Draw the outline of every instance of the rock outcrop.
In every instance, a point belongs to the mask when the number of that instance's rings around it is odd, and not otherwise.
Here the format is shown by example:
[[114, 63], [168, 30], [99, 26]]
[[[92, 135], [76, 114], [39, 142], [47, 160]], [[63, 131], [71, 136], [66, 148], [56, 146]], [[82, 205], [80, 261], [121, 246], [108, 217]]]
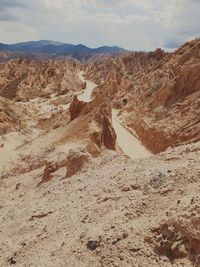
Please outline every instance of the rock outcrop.
[[[15, 262], [16, 266], [30, 265], [43, 266], [93, 266], [97, 267], [104, 266], [114, 267], [119, 266], [153, 266], [158, 267], [185, 266], [190, 267], [199, 266], [200, 243], [199, 238], [200, 225], [199, 214], [200, 205], [199, 190], [199, 173], [200, 141], [195, 144], [187, 145], [168, 150], [151, 158], [133, 161], [122, 155], [110, 150], [103, 151], [99, 157], [91, 159], [86, 150], [72, 149], [66, 157], [60, 155], [44, 165], [36, 167], [24, 173], [12, 173], [6, 178], [0, 180], [1, 237], [2, 242], [1, 249], [0, 266], [7, 266]], [[7, 242], [9, 235], [16, 237], [11, 242]], [[68, 167], [68, 177], [65, 176]]]
[[4, 134], [12, 130], [20, 129], [22, 127], [24, 115], [22, 110], [19, 106], [12, 102], [7, 99], [0, 97], [0, 134]]
[[65, 168], [65, 173], [66, 177], [63, 178], [65, 178], [70, 177], [82, 170], [85, 165], [90, 162], [91, 157], [86, 148], [82, 147], [78, 147], [70, 149], [69, 150], [67, 154], [68, 155], [60, 156], [60, 157], [53, 160], [47, 161], [46, 161], [43, 173], [41, 180], [38, 185], [42, 185], [44, 183], [48, 182], [54, 177], [56, 172], [58, 172], [61, 168]]
[[127, 53], [110, 60], [106, 59], [102, 62], [95, 62], [87, 66], [88, 73], [88, 77], [101, 82], [100, 86], [96, 88], [95, 95], [105, 95], [112, 101], [114, 106], [121, 110], [121, 117], [122, 121], [127, 128], [138, 135], [140, 140], [153, 152], [156, 153], [164, 150], [170, 146], [176, 146], [200, 140], [200, 122], [199, 124], [200, 111], [200, 40], [198, 39], [185, 44], [179, 49], [172, 53], [166, 53], [159, 49], [154, 52]]
[[68, 154], [67, 157], [67, 171], [66, 176], [69, 177], [70, 177], [78, 172], [88, 163], [91, 156], [90, 155], [86, 149], [81, 148], [78, 148], [74, 149], [70, 149]]
[[99, 148], [103, 148], [104, 147], [108, 149], [115, 150], [116, 140], [116, 134], [112, 126], [111, 106], [107, 100], [102, 100], [102, 98], [96, 98], [95, 100], [88, 103], [81, 101], [75, 96], [71, 104], [69, 109], [72, 123], [72, 127], [76, 128], [80, 127], [79, 135], [89, 139]]
[[36, 60], [17, 59], [0, 63], [0, 95], [6, 98], [21, 101], [32, 99], [37, 97], [41, 97], [48, 98], [52, 94], [69, 94], [73, 95], [73, 92], [76, 92], [82, 89], [84, 85], [79, 79], [77, 74], [79, 70], [80, 65], [74, 62], [57, 60], [42, 61]]
[[[149, 53], [126, 53], [120, 56], [104, 57], [87, 65], [87, 76], [101, 84], [94, 90], [91, 102], [81, 102], [75, 95], [81, 94], [84, 83], [78, 81], [78, 67], [71, 62], [44, 61], [38, 67], [35, 61], [9, 61], [0, 65], [0, 91], [5, 97], [0, 97], [0, 219], [1, 227], [0, 266], [67, 266], [122, 267], [138, 266], [169, 267], [174, 266], [200, 267], [200, 199], [199, 194], [200, 178], [200, 135], [199, 46], [199, 39], [185, 45], [173, 53], [166, 53], [160, 49]], [[153, 152], [168, 150], [153, 156], [132, 160], [115, 148], [116, 144], [116, 135], [112, 126], [111, 115], [112, 107], [118, 109], [122, 123], [137, 135]], [[69, 86], [69, 93], [66, 89], [65, 80]]]

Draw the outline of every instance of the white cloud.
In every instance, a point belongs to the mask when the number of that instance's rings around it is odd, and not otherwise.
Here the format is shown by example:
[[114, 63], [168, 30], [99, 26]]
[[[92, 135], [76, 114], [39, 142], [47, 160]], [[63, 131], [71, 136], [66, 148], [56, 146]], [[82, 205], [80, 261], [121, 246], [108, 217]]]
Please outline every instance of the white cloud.
[[55, 0], [33, 0], [27, 3], [25, 0], [0, 0], [0, 5], [2, 12], [0, 10], [0, 28], [1, 38], [0, 42], [8, 42], [40, 38], [47, 39], [51, 39], [65, 42], [78, 43], [83, 43], [92, 47], [103, 45], [112, 45], [114, 44], [135, 50], [150, 50], [160, 46], [169, 48], [176, 47], [190, 38], [200, 36], [199, 26], [200, 16], [200, 1], [196, 0]]
[[13, 23], [11, 22], [1, 22], [0, 25], [0, 36], [5, 36], [6, 34], [6, 42], [9, 43], [13, 43], [25, 41], [30, 40], [36, 40], [41, 39], [41, 36], [39, 32], [35, 29], [24, 25], [17, 22], [15, 22], [15, 30], [13, 30]]

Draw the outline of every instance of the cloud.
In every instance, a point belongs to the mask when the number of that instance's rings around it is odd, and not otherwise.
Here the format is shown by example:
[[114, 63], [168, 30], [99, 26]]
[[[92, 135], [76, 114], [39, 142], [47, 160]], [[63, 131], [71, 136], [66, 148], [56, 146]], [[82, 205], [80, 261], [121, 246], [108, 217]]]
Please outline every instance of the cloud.
[[16, 9], [18, 8], [22, 8], [26, 6], [26, 2], [23, 2], [23, 0], [0, 0], [0, 21], [15, 21], [17, 20]]
[[[39, 38], [56, 40], [71, 43], [83, 43], [92, 47], [96, 47], [102, 45], [118, 45], [133, 50], [152, 50], [157, 47], [161, 47], [169, 49], [175, 48], [189, 39], [200, 36], [199, 24], [200, 18], [200, 1], [196, 0], [98, 0], [34, 0], [30, 1], [24, 0], [0, 0], [0, 20], [1, 38], [0, 42], [13, 42], [14, 38], [22, 41]], [[7, 21], [7, 28], [4, 28]], [[25, 30], [23, 34], [23, 26]]]
[[4, 10], [8, 8], [15, 7], [21, 7], [25, 6], [25, 3], [27, 2], [20, 0], [0, 0], [0, 4], [1, 10]]
[[13, 29], [13, 24], [14, 23], [5, 21], [0, 23], [0, 36], [4, 36], [6, 32], [6, 37], [8, 41], [8, 43], [14, 43], [23, 41], [28, 40], [41, 39], [40, 33], [36, 30], [35, 29], [24, 25], [18, 22], [15, 22], [15, 32]]
[[164, 41], [164, 46], [168, 48], [176, 48], [185, 42], [192, 39], [200, 37], [200, 30], [199, 26], [200, 18], [200, 1], [194, 0], [181, 0], [183, 1], [178, 1], [177, 9], [172, 13], [174, 15], [169, 18], [169, 23], [166, 32], [166, 38]]
[[85, 4], [91, 7], [92, 6], [98, 8], [111, 8], [115, 6], [117, 6], [121, 3], [120, 2], [119, 0], [85, 0], [84, 3]]

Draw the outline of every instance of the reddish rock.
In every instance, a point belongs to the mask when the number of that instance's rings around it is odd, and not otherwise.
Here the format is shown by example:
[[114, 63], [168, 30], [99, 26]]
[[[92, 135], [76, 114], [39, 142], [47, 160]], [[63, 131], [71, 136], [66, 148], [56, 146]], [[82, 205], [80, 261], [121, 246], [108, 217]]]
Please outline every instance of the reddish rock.
[[[73, 127], [79, 126], [80, 131], [78, 135], [87, 135], [87, 138], [91, 139], [99, 148], [104, 147], [115, 151], [116, 139], [116, 134], [112, 126], [111, 115], [111, 106], [108, 101], [104, 100], [100, 97], [96, 98], [95, 100], [88, 103], [80, 101], [75, 96], [69, 108], [71, 119], [73, 122]], [[81, 130], [83, 125], [85, 126], [81, 132]]]
[[[123, 54], [111, 59], [107, 58], [99, 62], [89, 63], [87, 67], [88, 72], [87, 77], [96, 81], [101, 82], [101, 85], [95, 89], [95, 96], [102, 95], [107, 96], [115, 108], [121, 109], [122, 118], [126, 127], [134, 133], [136, 132], [140, 139], [149, 149], [155, 153], [160, 152], [171, 146], [176, 146], [200, 140], [200, 125], [199, 123], [200, 111], [200, 38], [187, 43], [173, 53], [166, 53], [159, 48], [154, 52], [133, 52]], [[126, 99], [126, 105], [124, 105], [123, 99]], [[113, 91], [113, 84], [116, 86]]]
[[67, 177], [70, 177], [75, 174], [79, 171], [89, 162], [90, 156], [86, 149], [82, 149], [76, 148], [78, 149], [71, 149], [68, 154], [67, 159]]
[[86, 102], [80, 101], [78, 100], [77, 96], [74, 96], [74, 97], [71, 103], [69, 108], [70, 116], [71, 120], [73, 120], [79, 116], [81, 111], [82, 111], [82, 110], [87, 104]]
[[78, 91], [84, 88], [85, 84], [80, 81], [77, 74], [79, 70], [80, 64], [69, 61], [61, 60], [35, 60], [17, 59], [13, 60], [4, 62], [0, 62], [0, 96], [10, 99], [15, 100], [20, 100], [20, 101], [32, 99], [37, 97], [41, 97], [48, 98], [52, 93], [61, 94], [65, 94]]

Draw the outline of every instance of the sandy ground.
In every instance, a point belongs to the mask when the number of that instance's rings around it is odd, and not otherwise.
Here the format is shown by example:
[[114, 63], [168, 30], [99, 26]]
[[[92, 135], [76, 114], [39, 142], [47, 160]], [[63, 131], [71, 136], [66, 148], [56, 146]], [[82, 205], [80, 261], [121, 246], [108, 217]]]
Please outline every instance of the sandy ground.
[[[4, 146], [0, 150], [0, 173], [8, 172], [10, 168], [14, 166], [17, 161], [25, 157], [28, 157], [32, 155], [36, 157], [41, 154], [43, 154], [47, 147], [51, 148], [58, 138], [62, 138], [62, 136], [68, 128], [64, 127], [58, 130], [54, 130], [49, 133], [36, 128], [37, 124], [35, 120], [30, 120], [27, 122], [29, 127], [28, 130], [17, 132], [10, 133], [4, 136]], [[124, 153], [133, 159], [142, 158], [147, 157], [151, 155], [149, 151], [143, 146], [138, 139], [131, 135], [129, 131], [122, 126], [117, 118], [117, 111], [113, 110], [113, 125], [117, 135], [117, 140], [118, 144]], [[30, 110], [32, 109], [37, 116], [43, 116], [53, 113], [55, 108], [59, 111], [60, 107], [64, 110], [69, 107], [69, 104], [59, 106], [59, 108], [51, 104], [51, 100], [59, 98], [53, 94], [49, 100], [45, 100], [37, 98], [23, 104]], [[83, 93], [79, 96], [79, 100], [85, 101], [87, 102], [91, 101], [91, 95], [93, 90], [97, 85], [90, 81], [86, 80], [86, 88]], [[57, 151], [61, 151], [62, 152], [68, 150], [76, 145], [74, 144], [66, 144], [62, 146], [56, 147]], [[79, 73], [79, 77], [81, 81], [85, 81], [84, 74], [83, 70]]]
[[[61, 144], [55, 143], [64, 136], [68, 130], [67, 125], [59, 128], [46, 131], [34, 128], [35, 123], [30, 122], [30, 129], [4, 135], [4, 145], [0, 150], [0, 166], [5, 168], [0, 170], [0, 203], [0, 267], [8, 267], [12, 265], [19, 267], [161, 267], [194, 267], [199, 267], [200, 246], [199, 237], [200, 213], [199, 184], [200, 167], [199, 163], [200, 153], [200, 143], [189, 145], [168, 150], [160, 155], [149, 157], [149, 152], [119, 123], [114, 110], [113, 115], [113, 123], [118, 135], [118, 141], [125, 153], [136, 160], [130, 159], [126, 156], [109, 150], [102, 152], [100, 156], [92, 159], [74, 175], [66, 178], [66, 166], [58, 168], [52, 173], [48, 182], [41, 183], [44, 172], [46, 161], [60, 162], [60, 160], [65, 159], [70, 148], [82, 146], [73, 139], [71, 143]], [[50, 113], [47, 101], [41, 115]], [[84, 98], [88, 100], [91, 93], [91, 83]], [[40, 108], [35, 101], [34, 108]], [[161, 227], [167, 224], [167, 229]]]
[[6, 134], [4, 137], [4, 145], [1, 149], [0, 147], [0, 168], [3, 172], [10, 169], [11, 166], [13, 162], [17, 161], [19, 159], [19, 155], [16, 152], [17, 147], [23, 144], [25, 140], [25, 136], [21, 134], [14, 132], [12, 133]]
[[[55, 150], [55, 153], [66, 152], [73, 147], [81, 146], [78, 144], [73, 143], [65, 144], [55, 147], [54, 143], [64, 136], [67, 130], [67, 126], [60, 127], [59, 129], [55, 129], [50, 132], [41, 129], [37, 127], [38, 119], [44, 118], [53, 114], [59, 113], [61, 111], [68, 110], [70, 103], [63, 105], [56, 106], [51, 103], [52, 100], [56, 100], [60, 97], [52, 94], [49, 99], [36, 98], [28, 102], [20, 103], [32, 114], [28, 117], [26, 122], [27, 128], [19, 131], [9, 133], [3, 136], [3, 145], [0, 149], [0, 176], [4, 176], [17, 166], [20, 161], [20, 165], [24, 167], [27, 163], [26, 160], [31, 157], [39, 158], [41, 157], [50, 150]], [[51, 152], [48, 156], [51, 157]], [[65, 96], [61, 96], [62, 98]]]
[[[117, 135], [117, 141], [118, 145], [124, 153], [132, 159], [144, 158], [148, 157], [152, 155], [152, 153], [145, 148], [138, 139], [134, 136], [124, 127], [122, 125], [118, 119], [117, 116], [117, 110], [112, 109], [112, 116], [113, 126]], [[92, 82], [93, 81], [85, 80], [84, 77], [84, 73], [82, 70], [79, 74], [79, 77], [81, 81], [86, 82], [86, 88], [83, 94], [77, 98], [81, 101], [90, 102], [93, 89], [98, 85]]]
[[82, 95], [78, 96], [79, 101], [89, 102], [91, 101], [91, 97], [93, 89], [98, 85], [93, 82], [89, 80], [85, 80], [84, 75], [83, 77], [84, 73], [82, 70], [79, 74], [79, 77], [82, 82], [86, 82], [86, 88], [83, 93]]
[[[197, 209], [200, 204], [198, 200], [199, 192], [199, 157], [200, 145], [198, 144], [180, 149], [170, 150], [163, 154], [145, 159], [132, 161], [123, 156], [111, 151], [104, 152], [78, 173], [70, 178], [66, 178], [66, 169], [62, 168], [55, 173], [49, 182], [38, 186], [43, 173], [43, 168], [39, 168], [27, 173], [15, 176], [11, 176], [0, 181], [0, 209], [1, 213], [0, 220], [1, 226], [0, 233], [1, 237], [0, 244], [0, 266], [7, 267], [13, 265], [17, 267], [91, 267], [153, 267], [177, 267], [184, 266], [188, 267], [197, 266], [187, 256], [173, 260], [173, 265], [166, 255], [161, 255], [155, 251], [154, 234], [156, 235], [155, 229], [159, 228], [163, 223], [175, 219], [178, 225], [185, 220], [190, 225], [190, 218], [198, 221], [198, 214]], [[184, 229], [180, 228], [181, 234], [186, 241]], [[170, 243], [175, 247], [176, 239]], [[189, 215], [191, 210], [194, 215]]]
[[112, 109], [112, 118], [113, 126], [117, 135], [117, 142], [120, 147], [124, 153], [124, 154], [128, 155], [131, 159], [145, 158], [150, 156], [153, 154], [145, 148], [138, 139], [131, 134], [126, 128], [122, 126], [118, 118], [117, 117], [117, 110]]

